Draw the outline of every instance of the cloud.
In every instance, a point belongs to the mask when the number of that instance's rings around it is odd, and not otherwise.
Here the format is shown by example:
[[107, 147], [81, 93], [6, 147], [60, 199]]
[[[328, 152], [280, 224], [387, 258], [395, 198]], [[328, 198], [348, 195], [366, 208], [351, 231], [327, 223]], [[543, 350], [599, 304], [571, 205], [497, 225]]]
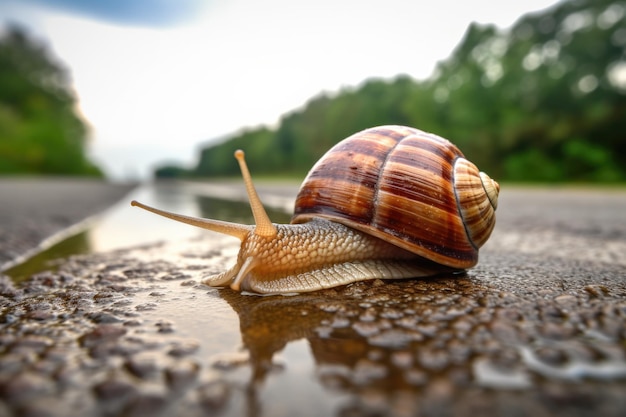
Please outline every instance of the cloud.
[[210, 3], [202, 0], [101, 0], [97, 1], [83, 0], [24, 0], [25, 3], [32, 3], [48, 8], [86, 16], [111, 23], [133, 26], [144, 26], [159, 27], [176, 25], [193, 17], [202, 7]]

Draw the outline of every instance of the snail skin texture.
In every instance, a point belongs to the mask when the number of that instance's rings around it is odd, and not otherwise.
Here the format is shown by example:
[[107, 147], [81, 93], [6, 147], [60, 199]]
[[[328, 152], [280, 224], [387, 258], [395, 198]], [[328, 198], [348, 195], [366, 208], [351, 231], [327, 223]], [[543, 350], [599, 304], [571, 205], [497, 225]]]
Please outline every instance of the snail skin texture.
[[499, 185], [466, 159], [457, 147], [445, 139], [413, 128], [401, 126], [380, 126], [359, 132], [341, 141], [327, 152], [315, 165], [304, 180], [297, 197], [291, 224], [273, 224], [267, 215], [253, 185], [242, 150], [234, 152], [240, 167], [256, 225], [245, 225], [209, 219], [196, 218], [163, 211], [132, 201], [132, 205], [175, 220], [239, 238], [242, 242], [236, 265], [229, 270], [206, 279], [205, 283], [211, 286], [229, 286], [234, 290], [271, 294], [308, 292], [369, 279], [392, 279], [422, 277], [462, 271], [475, 265], [478, 260], [478, 249], [485, 243], [494, 227]]

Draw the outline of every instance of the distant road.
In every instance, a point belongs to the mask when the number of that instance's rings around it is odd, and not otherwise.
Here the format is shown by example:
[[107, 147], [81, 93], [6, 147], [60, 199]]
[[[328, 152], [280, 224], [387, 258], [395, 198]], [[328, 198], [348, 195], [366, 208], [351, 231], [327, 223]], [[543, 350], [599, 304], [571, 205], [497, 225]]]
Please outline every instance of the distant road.
[[0, 178], [0, 270], [11, 261], [34, 249], [45, 239], [104, 210], [115, 203], [136, 186], [132, 184], [115, 184], [95, 179], [69, 178]]

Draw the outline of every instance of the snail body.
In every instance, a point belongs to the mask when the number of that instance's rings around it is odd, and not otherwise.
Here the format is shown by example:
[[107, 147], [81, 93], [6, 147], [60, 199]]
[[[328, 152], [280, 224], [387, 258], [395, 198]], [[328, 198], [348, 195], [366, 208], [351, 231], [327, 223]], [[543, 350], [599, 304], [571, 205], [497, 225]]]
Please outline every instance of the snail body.
[[195, 218], [162, 211], [133, 201], [132, 204], [169, 218], [240, 238], [241, 244], [236, 265], [226, 272], [208, 278], [205, 283], [212, 286], [229, 286], [233, 289], [261, 293], [287, 293], [312, 291], [370, 279], [390, 279], [421, 277], [460, 271], [475, 265], [478, 260], [478, 250], [487, 240], [494, 226], [499, 186], [464, 157], [458, 148], [445, 139], [413, 128], [401, 126], [381, 126], [359, 132], [340, 142], [328, 151], [311, 169], [299, 191], [291, 224], [272, 224], [254, 188], [242, 151], [234, 153], [240, 166], [256, 225], [243, 225], [209, 219]]

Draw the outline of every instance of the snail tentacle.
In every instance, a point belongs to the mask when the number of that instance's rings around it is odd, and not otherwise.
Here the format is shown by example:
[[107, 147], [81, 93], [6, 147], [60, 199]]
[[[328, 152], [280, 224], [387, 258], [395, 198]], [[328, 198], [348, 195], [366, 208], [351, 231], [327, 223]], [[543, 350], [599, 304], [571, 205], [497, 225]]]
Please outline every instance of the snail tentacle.
[[255, 221], [256, 226], [254, 233], [260, 236], [269, 237], [275, 236], [277, 232], [275, 227], [269, 218], [257, 193], [252, 181], [245, 159], [245, 153], [241, 150], [237, 150], [235, 153], [235, 157], [239, 164], [245, 186], [248, 194], [249, 202]]
[[210, 219], [199, 218], [182, 215], [159, 209], [152, 207], [134, 200], [130, 204], [167, 218], [220, 233], [236, 237], [242, 240], [252, 232], [257, 235], [271, 238], [276, 235], [276, 228], [272, 223], [267, 214], [253, 184], [247, 165], [245, 161], [245, 156], [242, 150], [235, 151], [235, 156], [239, 164], [256, 225], [252, 226]]
[[183, 215], [155, 208], [139, 202], [135, 200], [133, 200], [130, 205], [138, 207], [164, 217], [177, 221], [216, 232], [236, 237], [242, 240], [255, 228], [253, 226], [211, 219], [199, 218]]

